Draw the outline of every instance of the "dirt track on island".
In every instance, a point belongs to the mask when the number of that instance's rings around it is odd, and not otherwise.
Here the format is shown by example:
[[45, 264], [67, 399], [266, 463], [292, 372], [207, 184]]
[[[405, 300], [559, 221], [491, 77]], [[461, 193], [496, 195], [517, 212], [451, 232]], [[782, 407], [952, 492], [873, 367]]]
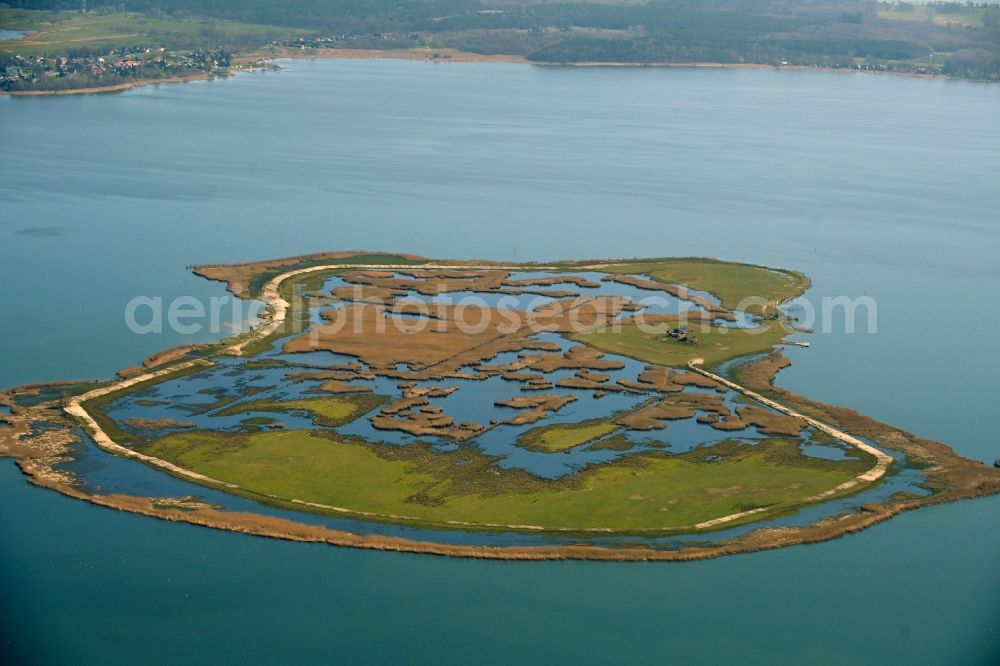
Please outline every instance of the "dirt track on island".
[[[701, 359], [696, 359], [687, 364], [690, 369], [781, 413], [804, 421], [813, 427], [849, 445], [876, 457], [876, 465], [853, 479], [814, 496], [805, 498], [804, 502], [819, 501], [838, 493], [852, 489], [860, 484], [873, 482], [884, 476], [893, 460], [891, 456], [872, 446], [840, 430], [781, 404], [719, 375], [704, 370], [701, 366]], [[764, 509], [755, 509], [700, 523], [695, 527], [702, 529], [746, 517]]]

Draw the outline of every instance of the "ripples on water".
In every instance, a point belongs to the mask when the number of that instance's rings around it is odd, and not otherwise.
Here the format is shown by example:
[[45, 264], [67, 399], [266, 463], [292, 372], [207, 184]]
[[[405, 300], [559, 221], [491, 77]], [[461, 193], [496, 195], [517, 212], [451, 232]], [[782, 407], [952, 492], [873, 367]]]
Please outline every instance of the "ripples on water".
[[[716, 256], [802, 270], [815, 280], [811, 297], [872, 295], [879, 303], [878, 334], [814, 334], [811, 349], [787, 349], [795, 364], [780, 374], [779, 383], [814, 398], [856, 408], [985, 461], [997, 458], [993, 393], [978, 389], [1000, 374], [995, 304], [1000, 298], [1000, 189], [1000, 87], [962, 82], [815, 72], [538, 68], [522, 66], [330, 61], [290, 63], [289, 70], [210, 82], [141, 88], [122, 95], [0, 100], [0, 277], [8, 287], [0, 327], [0, 384], [107, 376], [160, 349], [192, 340], [180, 335], [133, 336], [123, 324], [123, 307], [133, 296], [222, 296], [224, 289], [183, 271], [190, 264], [258, 259], [331, 249], [387, 249], [443, 257], [531, 260], [663, 255]], [[4, 591], [19, 603], [10, 634], [65, 661], [151, 654], [187, 659], [222, 653], [245, 659], [296, 654], [413, 657], [413, 647], [484, 662], [501, 657], [648, 660], [651, 652], [690, 663], [728, 659], [735, 652], [772, 663], [776, 647], [800, 661], [995, 663], [998, 578], [995, 498], [921, 510], [828, 544], [677, 566], [499, 565], [302, 547], [163, 524], [88, 507], [4, 479]], [[208, 637], [201, 619], [208, 608], [216, 619]]]

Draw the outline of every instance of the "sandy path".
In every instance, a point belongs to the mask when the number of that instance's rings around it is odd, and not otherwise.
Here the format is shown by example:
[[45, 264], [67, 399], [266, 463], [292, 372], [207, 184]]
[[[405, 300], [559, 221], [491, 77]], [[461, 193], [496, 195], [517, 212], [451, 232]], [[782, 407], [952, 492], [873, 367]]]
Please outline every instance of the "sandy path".
[[[265, 314], [261, 316], [261, 324], [255, 331], [256, 335], [225, 349], [224, 352], [241, 356], [245, 347], [272, 334], [279, 329], [287, 316], [287, 312], [290, 305], [280, 294], [280, 287], [282, 283], [291, 278], [317, 271], [338, 270], [412, 270], [416, 269], [427, 270], [496, 270], [525, 271], [525, 266], [468, 264], [458, 265], [423, 264], [419, 265], [405, 264], [398, 265], [384, 264], [328, 264], [294, 270], [278, 275], [264, 285], [259, 298], [267, 308]], [[531, 270], [536, 271], [555, 270], [550, 266], [532, 266]]]
[[[818, 501], [863, 483], [874, 481], [882, 477], [886, 472], [893, 459], [882, 451], [842, 431], [815, 419], [807, 416], [714, 373], [709, 372], [701, 367], [702, 359], [694, 359], [688, 365], [689, 369], [714, 380], [764, 405], [789, 416], [803, 420], [813, 427], [849, 445], [857, 448], [876, 457], [876, 464], [870, 469], [851, 480], [839, 485], [834, 488], [804, 499], [804, 502]], [[764, 510], [755, 509], [751, 511], [739, 513], [700, 523], [695, 527], [702, 529], [745, 517]]]
[[93, 442], [99, 447], [111, 453], [139, 460], [179, 475], [203, 482], [212, 482], [224, 486], [233, 488], [238, 486], [224, 483], [158, 458], [140, 453], [114, 442], [110, 437], [84, 408], [82, 403], [134, 385], [204, 363], [203, 361], [190, 361], [134, 377], [86, 393], [72, 398], [64, 408], [65, 412], [83, 421], [91, 432]]

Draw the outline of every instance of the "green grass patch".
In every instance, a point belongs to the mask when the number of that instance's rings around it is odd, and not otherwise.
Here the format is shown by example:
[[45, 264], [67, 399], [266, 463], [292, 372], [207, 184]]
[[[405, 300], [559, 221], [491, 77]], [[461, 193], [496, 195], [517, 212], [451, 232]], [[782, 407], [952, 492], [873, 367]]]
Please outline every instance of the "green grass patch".
[[929, 23], [936, 19], [940, 22], [947, 22], [962, 26], [981, 27], [985, 26], [986, 8], [968, 7], [960, 7], [953, 5], [948, 9], [955, 9], [959, 11], [940, 11], [941, 8], [923, 4], [911, 4], [904, 10], [892, 7], [878, 9], [878, 18], [883, 20], [896, 21]]
[[51, 12], [13, 9], [0, 5], [0, 25], [11, 28], [38, 32], [22, 39], [0, 42], [0, 52], [26, 56], [59, 55], [86, 50], [104, 52], [114, 49], [140, 47], [197, 48], [201, 47], [215, 49], [223, 45], [240, 46], [255, 46], [276, 39], [288, 39], [310, 33], [305, 30], [214, 19], [186, 17], [154, 17], [132, 12], [102, 13], [93, 12], [84, 14], [75, 11]]
[[532, 429], [526, 432], [518, 438], [518, 445], [531, 450], [551, 452], [565, 451], [618, 430], [621, 428], [606, 418], [572, 424], [553, 424]]
[[[623, 434], [615, 434], [615, 435], [596, 440], [585, 448], [589, 451], [606, 450], [625, 451], [634, 448], [635, 443]], [[647, 446], [658, 448], [667, 448], [663, 442], [652, 440], [648, 440], [643, 443]]]
[[760, 303], [740, 304], [747, 298], [763, 299], [769, 303], [778, 303], [801, 294], [809, 286], [809, 279], [803, 274], [793, 271], [773, 269], [761, 266], [708, 259], [669, 259], [625, 264], [603, 268], [606, 272], [620, 274], [645, 274], [662, 283], [685, 285], [692, 289], [709, 292], [717, 297], [726, 308], [743, 310], [759, 315], [764, 309]]
[[243, 364], [243, 368], [252, 370], [261, 369], [270, 369], [296, 367], [286, 361], [279, 359], [260, 359], [247, 361]]
[[312, 414], [316, 424], [326, 427], [336, 427], [352, 421], [361, 416], [384, 404], [390, 399], [386, 396], [361, 394], [348, 396], [306, 398], [286, 401], [262, 400], [231, 405], [218, 412], [216, 416], [231, 416], [243, 413], [256, 412], [272, 412], [283, 413], [295, 410], [303, 410]]
[[456, 526], [452, 521], [477, 525], [536, 526], [552, 530], [582, 531], [596, 529], [629, 532], [686, 530], [697, 523], [746, 510], [748, 506], [770, 508], [756, 519], [791, 509], [808, 496], [827, 490], [856, 475], [857, 461], [829, 461], [802, 456], [795, 440], [766, 440], [750, 446], [734, 442], [699, 450], [697, 455], [671, 457], [661, 453], [636, 455], [555, 480], [542, 479], [521, 470], [498, 468], [496, 460], [467, 447], [448, 453], [433, 452], [421, 443], [398, 446], [343, 440], [327, 432], [295, 430], [241, 434], [202, 431], [174, 433], [160, 439], [143, 451], [228, 483], [239, 484], [239, 492], [267, 501], [303, 509], [293, 499], [377, 515], [368, 517], [387, 521]]
[[271, 417], [255, 416], [256, 417], [251, 417], [241, 420], [242, 424], [253, 426], [265, 426], [277, 423], [276, 419]]
[[577, 342], [591, 346], [607, 353], [618, 354], [649, 363], [676, 368], [685, 366], [691, 359], [700, 358], [710, 367], [730, 359], [769, 351], [788, 334], [779, 321], [766, 321], [757, 329], [747, 329], [691, 325], [692, 334], [699, 339], [697, 343], [685, 342], [646, 331], [634, 324], [588, 332], [571, 333], [566, 336]]

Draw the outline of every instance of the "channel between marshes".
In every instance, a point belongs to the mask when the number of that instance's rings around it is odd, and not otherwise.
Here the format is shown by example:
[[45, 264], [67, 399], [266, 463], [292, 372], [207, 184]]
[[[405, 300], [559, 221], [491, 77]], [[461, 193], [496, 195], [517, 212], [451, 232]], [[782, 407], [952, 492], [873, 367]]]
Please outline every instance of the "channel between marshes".
[[[210, 366], [207, 360], [193, 360], [126, 379], [72, 398], [63, 410], [82, 421], [92, 433], [92, 439], [96, 446], [114, 454], [131, 458], [203, 484], [210, 484], [236, 490], [241, 486], [212, 478], [159, 458], [143, 454], [115, 442], [83, 406], [86, 402], [142, 383], [199, 365]], [[288, 280], [306, 274], [323, 271], [350, 269], [413, 270], [413, 264], [325, 264], [289, 271], [276, 276], [264, 285], [259, 296], [266, 308], [257, 327], [238, 342], [223, 349], [223, 353], [241, 356], [247, 346], [270, 336], [279, 330], [285, 321], [291, 304], [280, 294], [281, 285]], [[800, 419], [817, 429], [849, 445], [854, 446], [876, 457], [876, 465], [853, 479], [821, 493], [804, 499], [803, 503], [818, 501], [855, 487], [862, 483], [875, 481], [885, 475], [892, 458], [881, 451], [848, 434], [778, 403], [700, 367], [701, 358], [689, 362], [689, 368], [784, 414]], [[287, 498], [291, 503], [364, 517], [401, 520], [409, 517], [386, 515], [308, 502], [295, 498]], [[430, 270], [522, 269], [524, 267], [492, 264], [421, 264], [418, 268]], [[703, 530], [768, 511], [767, 506], [696, 523], [691, 529]], [[545, 530], [540, 526], [464, 523], [447, 520], [446, 525], [465, 525], [470, 527]], [[553, 267], [537, 266], [534, 270], [553, 270]], [[589, 530], [585, 528], [576, 531], [611, 531], [603, 528]]]

